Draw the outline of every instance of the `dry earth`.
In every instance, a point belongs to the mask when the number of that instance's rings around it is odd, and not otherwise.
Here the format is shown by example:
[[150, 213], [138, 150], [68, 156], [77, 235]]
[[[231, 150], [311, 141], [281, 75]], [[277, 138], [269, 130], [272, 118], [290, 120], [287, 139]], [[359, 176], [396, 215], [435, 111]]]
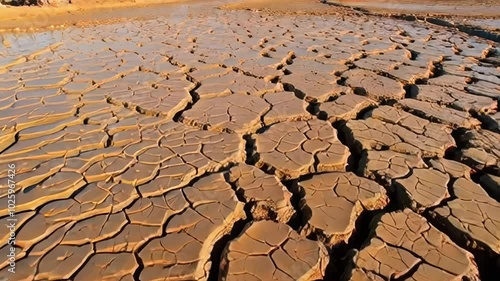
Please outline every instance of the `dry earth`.
[[[10, 233], [0, 235], [0, 279], [9, 280], [445, 280], [494, 280], [500, 273], [500, 117], [498, 111], [500, 96], [500, 50], [492, 42], [424, 22], [412, 22], [363, 14], [340, 7], [327, 7], [328, 14], [302, 13], [280, 14], [248, 10], [216, 9], [218, 3], [170, 6], [169, 12], [154, 19], [31, 33], [2, 33], [0, 49], [0, 166], [0, 219], [2, 227], [9, 224], [8, 165], [15, 164], [15, 257], [16, 274], [9, 272]], [[322, 4], [312, 3], [310, 9], [321, 9]]]

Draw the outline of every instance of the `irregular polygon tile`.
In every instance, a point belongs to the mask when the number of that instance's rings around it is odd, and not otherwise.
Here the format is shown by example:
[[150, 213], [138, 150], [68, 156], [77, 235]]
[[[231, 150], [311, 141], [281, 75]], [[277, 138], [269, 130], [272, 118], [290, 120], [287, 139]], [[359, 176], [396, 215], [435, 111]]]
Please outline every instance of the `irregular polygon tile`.
[[[407, 127], [395, 124], [388, 123], [375, 118], [369, 118], [364, 120], [349, 120], [343, 128], [348, 145], [354, 146], [358, 151], [375, 149], [376, 150], [382, 150], [386, 148], [396, 152], [416, 155], [433, 156], [443, 156], [448, 148], [455, 146], [455, 142], [451, 135], [447, 133], [447, 129], [432, 123], [420, 128], [423, 132], [414, 132], [412, 127]], [[417, 123], [409, 125], [413, 126], [422, 124]]]
[[80, 204], [79, 211], [79, 215], [82, 217], [93, 215], [120, 211], [131, 204], [136, 199], [139, 197], [134, 186], [121, 183], [114, 183], [110, 182], [106, 183], [102, 182], [98, 182], [94, 184], [89, 184], [82, 189], [73, 199]]
[[59, 74], [57, 75], [51, 75], [48, 77], [43, 76], [40, 78], [36, 79], [24, 80], [23, 78], [23, 84], [25, 88], [52, 88], [64, 85], [65, 84], [70, 81], [71, 77], [71, 75], [65, 74]]
[[163, 56], [155, 56], [154, 59], [150, 60], [148, 65], [141, 67], [141, 70], [150, 71], [159, 74], [163, 76], [167, 76], [172, 73], [176, 73], [180, 71], [181, 70], [178, 66], [171, 63], [167, 57]]
[[147, 226], [161, 226], [169, 219], [176, 214], [180, 213], [186, 209], [189, 205], [181, 190], [174, 190], [161, 196], [146, 198], [142, 198], [134, 202], [132, 206], [128, 207], [125, 211], [129, 220], [133, 224], [139, 224]]
[[396, 66], [388, 71], [386, 72], [390, 75], [398, 79], [403, 80], [409, 83], [415, 83], [418, 81], [424, 80], [430, 78], [433, 74], [434, 65], [429, 65], [425, 68], [414, 66], [410, 64], [403, 63]]
[[135, 259], [134, 255], [131, 253], [100, 253], [92, 256], [82, 268], [74, 277], [74, 280], [82, 281], [93, 280], [111, 281], [116, 280], [124, 281], [127, 280], [133, 280], [133, 275], [138, 267], [139, 266]]
[[434, 103], [430, 103], [417, 100], [413, 99], [404, 99], [399, 101], [399, 105], [404, 109], [410, 112], [421, 116], [427, 119], [435, 120], [441, 123], [449, 125], [455, 127], [474, 128], [480, 126], [480, 122], [476, 119], [471, 117], [469, 113], [456, 110], [444, 107]]
[[158, 237], [162, 235], [162, 227], [156, 226], [152, 226], [142, 225], [141, 223], [137, 224], [132, 223], [126, 225], [117, 235], [109, 239], [97, 242], [95, 245], [95, 252], [98, 253], [123, 252], [129, 252], [136, 251], [153, 238]]
[[436, 170], [428, 169], [413, 169], [412, 173], [409, 177], [402, 179], [398, 179], [394, 182], [394, 186], [400, 199], [399, 202], [403, 205], [409, 207], [416, 212], [420, 213], [431, 207], [439, 205], [443, 200], [448, 198], [451, 196], [448, 192], [448, 182], [451, 180], [449, 176]]
[[451, 176], [451, 178], [457, 179], [462, 177], [468, 179], [470, 179], [471, 173], [471, 168], [459, 162], [442, 158], [438, 158], [440, 159], [433, 159], [429, 160], [431, 167], [443, 173], [445, 173]]
[[454, 182], [452, 189], [456, 198], [437, 208], [431, 211], [431, 215], [454, 237], [460, 241], [464, 241], [469, 245], [474, 248], [484, 249], [493, 253], [500, 254], [500, 218], [498, 215], [500, 212], [500, 203], [491, 198], [482, 187], [469, 180], [460, 178]]
[[277, 221], [285, 223], [289, 221], [292, 216], [295, 212], [290, 201], [292, 195], [277, 177], [266, 174], [258, 168], [244, 164], [239, 165], [231, 168], [228, 175], [229, 181], [236, 186], [236, 192], [244, 198], [246, 202], [251, 204], [251, 212], [254, 220], [259, 220], [274, 219]]
[[59, 121], [60, 120], [68, 118], [75, 115], [77, 111], [77, 108], [81, 106], [77, 103], [71, 103], [66, 104], [52, 104], [54, 105], [47, 104], [43, 106], [39, 104], [35, 106], [37, 108], [31, 108], [27, 114], [24, 114], [15, 119], [16, 129], [19, 130], [35, 126], [43, 125]]
[[468, 85], [466, 82], [470, 79], [467, 77], [452, 75], [446, 73], [442, 75], [434, 78], [432, 78], [427, 80], [427, 84], [430, 85], [452, 88], [459, 90], [462, 90], [467, 89]]
[[131, 166], [123, 173], [115, 178], [123, 183], [128, 184], [135, 186], [138, 186], [147, 182], [153, 179], [157, 174], [160, 165], [152, 165], [138, 162]]
[[16, 79], [4, 79], [4, 77], [3, 76], [0, 80], [0, 90], [3, 91], [12, 90], [19, 86], [20, 85], [20, 81]]
[[386, 280], [403, 277], [407, 280], [459, 280], [463, 279], [472, 280], [479, 280], [479, 273], [472, 254], [462, 249], [454, 243], [444, 234], [435, 228], [422, 217], [406, 208], [406, 210], [385, 214], [378, 219], [373, 221], [369, 239], [363, 246], [359, 253], [355, 255], [348, 272], [346, 280]]
[[107, 214], [100, 215], [76, 222], [66, 234], [64, 238], [61, 242], [61, 244], [68, 245], [83, 245], [87, 243], [92, 243], [112, 237], [117, 234], [128, 221], [123, 211], [118, 213], [109, 215]]
[[292, 64], [284, 66], [288, 72], [294, 73], [301, 74], [305, 71], [314, 74], [331, 74], [331, 75], [335, 74], [336, 67], [334, 65], [321, 63], [313, 60], [307, 59], [298, 59], [294, 60]]
[[[16, 163], [20, 163], [19, 168], [19, 172], [16, 164], [16, 173], [15, 177], [16, 181], [16, 191], [29, 187], [33, 187], [34, 185], [38, 184], [59, 172], [64, 165], [64, 158], [55, 158], [50, 160], [45, 161], [38, 159], [34, 159], [28, 163], [24, 162], [16, 161]], [[23, 168], [28, 168], [27, 165], [33, 165], [31, 170], [22, 171]], [[0, 190], [0, 194], [4, 195], [3, 194], [3, 190]], [[24, 163], [26, 166], [22, 167]]]
[[475, 95], [488, 97], [496, 100], [500, 99], [500, 85], [499, 85], [485, 81], [478, 81], [472, 84], [466, 85], [465, 89], [469, 92]]
[[460, 91], [453, 88], [444, 87], [429, 85], [419, 85], [412, 88], [411, 96], [417, 100], [445, 105], [467, 112], [472, 111], [479, 113], [484, 113], [495, 112], [497, 108], [497, 102], [490, 98], [486, 97], [472, 95], [464, 91]]
[[[280, 64], [281, 66], [281, 61], [267, 57], [260, 57], [256, 59], [243, 60], [240, 64], [233, 67], [236, 69], [248, 75], [257, 77], [266, 81], [271, 81], [276, 78], [283, 74], [283, 72], [277, 69]], [[265, 61], [269, 59], [271, 61]]]
[[303, 97], [306, 102], [323, 102], [333, 97], [336, 97], [343, 94], [347, 94], [353, 92], [347, 87], [337, 83], [338, 78], [333, 75], [329, 75], [324, 73], [318, 73], [316, 74], [307, 72], [307, 73], [296, 72], [292, 74], [283, 76], [281, 82], [284, 88], [294, 91], [298, 96]]
[[[107, 145], [108, 135], [104, 132], [81, 132], [76, 131], [74, 132], [69, 132], [65, 135], [63, 139], [58, 142], [54, 143], [50, 143], [40, 147], [41, 151], [49, 156], [56, 157], [62, 157], [64, 156], [69, 157], [77, 155], [82, 152], [103, 148]], [[87, 125], [82, 125], [81, 129], [88, 127]]]
[[373, 71], [380, 71], [387, 72], [396, 67], [400, 64], [399, 62], [390, 60], [380, 59], [378, 57], [370, 56], [366, 58], [362, 58], [353, 62], [354, 65], [359, 68], [368, 70]]
[[[38, 185], [25, 187], [24, 190], [16, 192], [16, 211], [33, 210], [46, 203], [54, 200], [66, 198], [78, 190], [86, 184], [81, 174], [70, 172], [58, 172]], [[1, 201], [7, 204], [7, 196], [0, 198]], [[6, 209], [0, 211], [0, 215], [4, 215], [9, 211]]]
[[131, 157], [127, 157], [126, 155], [121, 154], [118, 156], [114, 156], [98, 161], [92, 165], [85, 171], [83, 175], [86, 181], [90, 183], [93, 182], [103, 181], [107, 181], [113, 177], [117, 176], [125, 172], [128, 168], [133, 166], [137, 160]]
[[258, 97], [241, 94], [235, 94], [222, 97], [217, 97], [210, 99], [203, 99], [195, 103], [191, 109], [183, 113], [181, 117], [182, 121], [190, 125], [202, 128], [206, 127], [215, 131], [224, 131], [235, 132], [241, 134], [251, 133], [256, 131], [262, 126], [261, 121], [261, 116], [269, 110], [270, 106], [264, 99]]
[[342, 144], [337, 138], [336, 131], [329, 123], [321, 120], [314, 119], [309, 121], [302, 121], [283, 123], [279, 123], [271, 126], [262, 133], [254, 135], [255, 143], [258, 157], [257, 166], [273, 170], [278, 177], [290, 179], [312, 172], [344, 170], [350, 153], [347, 147]]
[[354, 230], [355, 223], [360, 214], [365, 210], [376, 210], [384, 208], [388, 203], [388, 199], [385, 189], [376, 182], [359, 177], [350, 172], [335, 172], [331, 173], [316, 174], [310, 179], [298, 183], [300, 191], [306, 195], [300, 200], [300, 205], [307, 223], [304, 230], [306, 234], [311, 233], [317, 233], [327, 245], [333, 246], [343, 241], [346, 243]]
[[83, 94], [95, 88], [96, 86], [92, 84], [92, 81], [81, 82], [79, 81], [71, 81], [61, 87], [62, 91], [68, 94]]
[[267, 82], [263, 79], [256, 78], [232, 71], [219, 77], [210, 77], [200, 81], [201, 85], [196, 91], [201, 99], [228, 95], [232, 93], [248, 94], [260, 96], [266, 93], [275, 92], [280, 90], [279, 87], [271, 82]]
[[84, 174], [92, 165], [107, 158], [114, 157], [118, 157], [123, 151], [123, 147], [116, 147], [110, 146], [102, 149], [93, 150], [82, 152], [77, 156], [69, 157], [65, 159], [64, 165], [61, 169], [61, 171], [72, 171]]
[[347, 94], [339, 97], [335, 100], [331, 102], [326, 102], [321, 104], [320, 107], [321, 112], [324, 113], [330, 122], [335, 122], [341, 120], [348, 120], [355, 119], [360, 113], [369, 108], [374, 107], [378, 104], [375, 101], [363, 96], [356, 95], [352, 94]]
[[218, 240], [230, 232], [235, 222], [245, 219], [244, 204], [238, 201], [232, 187], [225, 181], [223, 173], [219, 173], [202, 178], [191, 186], [182, 189], [186, 199], [190, 203], [190, 207], [183, 212], [174, 216], [168, 221], [165, 229], [166, 235], [149, 241], [140, 252], [139, 256], [145, 266], [140, 275], [141, 280], [157, 280], [160, 276], [169, 280], [206, 280], [211, 267], [211, 251]]
[[399, 100], [405, 97], [406, 92], [402, 84], [395, 80], [377, 74], [371, 71], [357, 69], [355, 70], [350, 70], [342, 75], [347, 76], [346, 84], [353, 89], [355, 93], [365, 96], [378, 101], [391, 100]]
[[163, 194], [168, 191], [186, 184], [196, 177], [209, 171], [217, 170], [227, 165], [232, 162], [242, 162], [245, 158], [245, 154], [244, 143], [239, 136], [233, 134], [210, 132], [212, 131], [200, 131], [179, 123], [173, 122], [169, 122], [160, 126], [159, 130], [163, 137], [160, 141], [160, 148], [165, 151], [165, 160], [161, 163], [157, 177], [153, 180], [138, 187], [138, 189], [143, 196], [153, 196]]
[[500, 141], [500, 134], [486, 130], [469, 130], [462, 135], [461, 140], [465, 143], [465, 148], [461, 150], [458, 156], [461, 161], [477, 169], [482, 170], [486, 168], [490, 169], [495, 175], [500, 176], [500, 148], [498, 144]]
[[207, 78], [212, 77], [219, 77], [224, 75], [232, 71], [232, 70], [228, 68], [224, 68], [217, 65], [206, 65], [206, 66], [198, 68], [195, 70], [191, 72], [189, 72], [189, 76], [193, 78], [196, 81], [201, 81]]
[[[240, 235], [229, 243], [226, 247], [222, 255], [221, 268], [219, 276], [220, 279], [229, 281], [238, 280], [271, 280], [296, 281], [294, 280], [307, 281], [317, 280], [324, 277], [326, 266], [329, 260], [327, 252], [324, 246], [320, 242], [309, 240], [302, 237], [289, 226], [285, 224], [268, 221], [259, 221], [247, 225]], [[273, 232], [273, 236], [268, 234]]]
[[312, 119], [314, 117], [306, 110], [309, 104], [303, 100], [298, 99], [290, 92], [279, 92], [273, 93], [265, 94], [263, 98], [270, 104], [271, 108], [264, 116], [263, 119], [264, 124], [268, 126], [275, 123], [289, 121], [300, 121]]
[[390, 184], [393, 179], [403, 178], [410, 173], [411, 169], [416, 168], [425, 168], [426, 166], [421, 157], [414, 155], [403, 154], [387, 150], [389, 151], [364, 151], [359, 164], [358, 173], [373, 180], [378, 179]]
[[83, 120], [77, 117], [71, 116], [71, 117], [57, 121], [53, 123], [49, 123], [44, 125], [31, 127], [21, 130], [18, 135], [19, 140], [31, 139], [40, 137], [44, 135], [55, 133], [64, 129], [71, 126], [82, 124]]
[[60, 280], [64, 279], [68, 279], [78, 270], [82, 267], [93, 251], [90, 243], [82, 246], [77, 246], [59, 245], [50, 251], [47, 255], [43, 256], [38, 264], [35, 280], [52, 279]]
[[36, 98], [42, 98], [54, 96], [60, 94], [60, 90], [58, 88], [42, 89], [31, 89], [21, 88], [16, 90], [16, 96], [17, 100], [22, 100]]
[[[373, 149], [380, 150], [386, 147], [394, 151], [409, 152], [418, 150], [409, 144], [410, 148], [408, 149], [402, 144], [400, 139], [391, 132], [392, 124], [387, 125], [386, 123], [377, 119], [369, 118], [365, 120], [351, 120], [347, 122], [343, 129], [348, 145], [355, 147], [358, 152], [365, 150], [369, 150]], [[398, 146], [404, 146], [401, 148]]]
[[172, 87], [159, 85], [155, 88], [151, 87], [135, 87], [130, 90], [119, 92], [114, 92], [108, 95], [108, 99], [115, 104], [122, 104], [128, 107], [136, 107], [138, 111], [152, 115], [159, 114], [167, 118], [171, 118], [178, 112], [186, 107], [192, 100], [190, 93], [188, 88], [176, 87], [174, 84]]
[[[7, 216], [0, 218], [0, 226], [4, 227], [8, 229], [9, 229], [11, 224], [13, 223], [12, 219], [16, 219], [15, 224], [16, 229], [18, 229], [28, 220], [35, 215], [35, 211], [27, 211], [29, 212], [24, 212], [16, 213], [14, 218], [9, 217], [11, 216]], [[11, 236], [13, 234], [9, 231], [4, 231], [4, 233], [0, 238], [0, 242], [4, 245], [9, 245], [9, 249], [10, 248], [10, 244], [6, 243], [13, 240], [10, 240], [16, 238]]]
[[[103, 220], [113, 212], [118, 212], [132, 203], [138, 197], [133, 187], [128, 189], [122, 184], [111, 184], [99, 183], [99, 185], [91, 184], [84, 188], [84, 194], [79, 193], [74, 199], [67, 199], [50, 202], [41, 208], [39, 212], [24, 225], [17, 233], [17, 244], [27, 250], [34, 244], [48, 236], [52, 236], [52, 233], [63, 226], [68, 228], [64, 232], [70, 232], [69, 228], [74, 225], [74, 222], [81, 221], [76, 225], [82, 225], [84, 228], [73, 229], [73, 235], [67, 238], [73, 237], [71, 241], [67, 240], [69, 244], [79, 244], [84, 243], [89, 239], [96, 241], [105, 239], [98, 236], [99, 232], [89, 234], [87, 229], [92, 229], [94, 223], [99, 220]], [[116, 223], [105, 224], [107, 229], [103, 233], [113, 234], [118, 232], [125, 221], [121, 215], [111, 215], [110, 220]], [[83, 220], [95, 216], [95, 219]], [[78, 232], [83, 231], [83, 237]], [[112, 226], [118, 226], [116, 229]], [[74, 238], [81, 239], [78, 241]]]

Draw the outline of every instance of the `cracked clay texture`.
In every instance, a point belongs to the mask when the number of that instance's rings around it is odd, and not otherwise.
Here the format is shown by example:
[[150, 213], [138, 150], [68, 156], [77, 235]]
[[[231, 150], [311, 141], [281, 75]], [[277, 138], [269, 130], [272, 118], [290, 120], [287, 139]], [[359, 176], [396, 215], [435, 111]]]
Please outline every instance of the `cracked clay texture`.
[[[209, 281], [332, 280], [485, 280], [500, 273], [500, 117], [497, 109], [500, 98], [500, 51], [495, 42], [430, 23], [378, 16], [342, 7], [308, 3], [324, 9], [325, 13], [303, 13], [217, 8], [222, 0], [172, 5], [159, 17], [25, 33], [1, 33], [0, 51], [0, 179], [8, 179], [8, 164], [15, 164], [15, 185], [10, 189], [6, 180], [0, 181], [0, 227], [10, 224], [9, 194], [15, 194], [16, 242], [10, 250], [9, 233], [0, 232], [0, 280], [128, 280]], [[6, 255], [13, 252], [17, 272], [11, 275]]]

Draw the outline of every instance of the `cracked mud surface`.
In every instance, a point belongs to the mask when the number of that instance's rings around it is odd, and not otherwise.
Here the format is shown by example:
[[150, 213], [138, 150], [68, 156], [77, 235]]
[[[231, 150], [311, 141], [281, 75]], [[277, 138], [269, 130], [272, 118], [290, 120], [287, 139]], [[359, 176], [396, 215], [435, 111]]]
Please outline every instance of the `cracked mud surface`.
[[[500, 262], [500, 138], [498, 105], [500, 98], [499, 50], [493, 43], [452, 30], [425, 23], [377, 17], [336, 7], [336, 14], [285, 14], [261, 11], [215, 9], [215, 3], [172, 6], [172, 11], [156, 19], [25, 34], [3, 34], [0, 49], [0, 165], [16, 164], [16, 234], [16, 274], [9, 273], [7, 259], [0, 260], [0, 279], [14, 280], [460, 280], [493, 280]], [[0, 223], [8, 225], [8, 186], [5, 180], [0, 183]], [[0, 255], [9, 253], [8, 235], [1, 234]], [[8, 169], [0, 169], [0, 176], [7, 179]]]
[[328, 257], [326, 249], [320, 242], [312, 241], [302, 237], [289, 226], [285, 224], [268, 221], [259, 221], [247, 226], [243, 231], [241, 235], [229, 243], [223, 254], [222, 259], [221, 279], [226, 280], [315, 280], [322, 278], [325, 267], [328, 262]]
[[348, 148], [341, 143], [337, 138], [336, 131], [328, 122], [315, 119], [310, 121], [299, 121], [274, 124], [262, 133], [254, 135], [256, 148], [257, 166], [267, 168], [274, 171], [278, 177], [290, 179], [297, 178], [303, 175], [316, 172], [329, 171], [343, 171], [347, 163], [347, 159], [350, 155]]
[[300, 205], [305, 218], [307, 219], [307, 224], [304, 232], [308, 233], [312, 232], [316, 232], [324, 242], [329, 246], [335, 245], [343, 241], [347, 242], [354, 229], [354, 224], [361, 213], [365, 210], [376, 210], [384, 208], [388, 203], [388, 199], [384, 188], [375, 182], [359, 177], [352, 173], [344, 173], [337, 172], [333, 173], [326, 173], [315, 175], [311, 179], [299, 182], [299, 188], [303, 191], [304, 195]]
[[347, 271], [351, 274], [351, 280], [386, 280], [392, 278], [402, 278], [402, 280], [455, 280], [464, 278], [468, 280], [479, 280], [477, 269], [472, 254], [462, 249], [454, 243], [444, 234], [431, 225], [422, 217], [406, 208], [405, 210], [386, 214], [381, 217], [379, 222], [373, 226], [370, 236], [357, 255], [352, 260], [352, 270]]

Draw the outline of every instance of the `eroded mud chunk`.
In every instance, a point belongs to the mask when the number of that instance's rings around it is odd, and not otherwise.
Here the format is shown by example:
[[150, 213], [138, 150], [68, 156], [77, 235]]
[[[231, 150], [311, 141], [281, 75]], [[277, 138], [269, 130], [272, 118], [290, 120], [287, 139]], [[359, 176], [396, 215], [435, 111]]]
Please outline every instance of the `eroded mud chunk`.
[[262, 126], [261, 121], [261, 116], [269, 110], [270, 106], [266, 101], [259, 97], [252, 96], [241, 94], [228, 95], [230, 96], [217, 97], [210, 99], [203, 99], [199, 101], [189, 110], [183, 113], [181, 119], [186, 123], [201, 128], [206, 127], [215, 131], [225, 131], [234, 132], [242, 134], [255, 132]]
[[354, 229], [356, 220], [363, 210], [374, 210], [381, 209], [388, 204], [388, 199], [384, 188], [375, 182], [359, 177], [352, 173], [348, 172], [334, 172], [314, 175], [311, 179], [299, 182], [300, 191], [304, 196], [300, 203], [301, 208], [304, 213], [304, 219], [307, 219], [306, 233], [313, 232], [319, 234], [327, 245], [334, 245], [343, 241], [347, 241]]
[[337, 83], [338, 78], [334, 74], [338, 71], [343, 71], [347, 70], [347, 66], [337, 65], [325, 64], [310, 60], [304, 60], [298, 59], [292, 65], [286, 66], [286, 71], [291, 71], [291, 74], [282, 77], [281, 82], [285, 87], [283, 88], [293, 90], [298, 95], [304, 98], [308, 102], [322, 102], [326, 101], [330, 98], [339, 96], [343, 94], [353, 93], [349, 87], [343, 86]]
[[293, 281], [297, 280], [306, 281], [310, 281], [323, 278], [329, 258], [325, 247], [319, 242], [309, 240], [301, 236], [286, 224], [269, 221], [258, 221], [247, 226], [239, 237], [229, 243], [222, 255], [220, 279], [229, 281], [236, 280], [286, 280]]
[[290, 201], [292, 195], [277, 177], [266, 174], [258, 168], [241, 163], [237, 166], [230, 169], [229, 174], [229, 181], [234, 183], [237, 189], [236, 192], [241, 194], [245, 199], [246, 202], [252, 205], [251, 210], [254, 220], [274, 219], [280, 222], [286, 223], [295, 212]]
[[[110, 102], [131, 108], [135, 108], [140, 111], [147, 113], [151, 115], [159, 114], [167, 118], [171, 118], [178, 112], [184, 109], [192, 100], [189, 90], [190, 91], [196, 86], [192, 83], [188, 82], [183, 76], [179, 77], [173, 77], [169, 80], [159, 80], [154, 88], [148, 85], [142, 86], [135, 85], [129, 89], [125, 89], [120, 91], [112, 91], [107, 97]], [[146, 78], [141, 78], [146, 82], [154, 83], [156, 81]]]
[[266, 125], [270, 125], [274, 123], [280, 122], [291, 121], [299, 121], [312, 119], [314, 117], [306, 110], [309, 104], [303, 100], [297, 98], [290, 92], [278, 92], [276, 93], [271, 93], [264, 95], [264, 99], [270, 104], [271, 108], [264, 116], [263, 120]]
[[455, 146], [455, 142], [451, 134], [451, 129], [445, 126], [430, 122], [426, 120], [391, 107], [383, 106], [372, 111], [366, 114], [367, 119], [363, 120], [349, 120], [343, 128], [348, 144], [354, 146], [358, 151], [367, 150], [382, 150], [387, 148], [395, 152], [417, 155], [430, 156], [443, 156], [448, 148]]
[[93, 280], [133, 280], [133, 275], [138, 266], [134, 256], [129, 253], [101, 253], [95, 255], [90, 258], [81, 271], [79, 271], [74, 280], [89, 280], [90, 277]]
[[429, 169], [413, 169], [411, 176], [407, 178], [395, 180], [395, 185], [401, 203], [409, 207], [417, 212], [421, 212], [432, 206], [436, 206], [445, 199], [449, 197], [448, 188], [449, 176], [438, 171]]
[[497, 105], [495, 101], [491, 98], [473, 95], [450, 87], [442, 87], [431, 85], [418, 85], [418, 87], [413, 88], [412, 97], [422, 101], [446, 105], [467, 112], [471, 110], [478, 113], [483, 112], [481, 113], [495, 112]]
[[404, 177], [410, 173], [411, 169], [416, 168], [424, 168], [426, 166], [421, 157], [415, 155], [411, 155], [389, 151], [367, 151], [364, 152], [359, 164], [358, 172], [364, 176], [374, 179], [380, 179], [390, 183], [392, 179], [395, 179]]
[[375, 107], [377, 103], [373, 100], [366, 97], [352, 94], [348, 94], [341, 96], [332, 102], [326, 102], [320, 105], [320, 110], [325, 113], [327, 117], [330, 122], [334, 122], [340, 120], [346, 120], [355, 119], [359, 113], [371, 107]]
[[426, 102], [413, 99], [404, 99], [398, 102], [400, 103], [401, 107], [408, 111], [416, 114], [428, 119], [432, 120], [436, 120], [441, 123], [456, 127], [472, 128], [479, 127], [481, 123], [475, 118], [471, 117], [469, 113], [449, 108], [433, 103]]
[[459, 162], [442, 158], [438, 158], [440, 159], [433, 159], [429, 160], [431, 167], [443, 173], [447, 173], [450, 177], [455, 178], [461, 178], [461, 177], [465, 178], [470, 179], [471, 173], [471, 168]]
[[139, 186], [139, 191], [144, 195], [156, 195], [187, 183], [195, 177], [204, 171], [211, 170], [215, 167], [225, 165], [230, 161], [235, 160], [235, 162], [244, 159], [242, 141], [237, 135], [224, 133], [218, 133], [206, 131], [199, 131], [177, 123], [168, 123], [159, 127], [159, 132], [164, 133], [160, 141], [160, 149], [152, 147], [153, 150], [147, 150], [152, 155], [144, 155], [144, 157], [151, 156], [161, 162], [157, 177], [152, 181], [143, 185]]
[[500, 212], [500, 203], [490, 197], [482, 187], [467, 179], [461, 178], [454, 182], [452, 189], [456, 198], [446, 203], [446, 205], [433, 210], [432, 215], [436, 217], [438, 221], [442, 223], [445, 228], [449, 230], [449, 234], [454, 236], [461, 240], [465, 239], [474, 247], [480, 248], [498, 254], [500, 253], [500, 218], [498, 215]]
[[232, 93], [241, 94], [248, 94], [260, 96], [266, 93], [279, 91], [281, 88], [274, 84], [263, 79], [257, 78], [233, 71], [231, 71], [220, 76], [209, 77], [200, 81], [201, 85], [196, 91], [201, 99], [225, 96]]
[[497, 144], [500, 143], [500, 134], [485, 130], [469, 130], [460, 138], [465, 144], [465, 148], [459, 153], [459, 159], [473, 167], [480, 170], [487, 168], [492, 170], [497, 176], [500, 176], [500, 146]]
[[404, 89], [402, 84], [395, 80], [377, 74], [371, 71], [357, 69], [355, 70], [351, 70], [343, 74], [347, 77], [346, 84], [352, 88], [353, 88], [355, 93], [365, 96], [378, 101], [389, 100], [395, 100], [404, 99], [406, 91]]
[[377, 223], [373, 223], [369, 240], [365, 244], [358, 254], [354, 257], [351, 272], [346, 280], [384, 280], [402, 277], [409, 280], [453, 280], [465, 278], [469, 280], [479, 280], [479, 273], [472, 254], [462, 249], [455, 244], [445, 235], [428, 223], [424, 218], [407, 209], [403, 211], [384, 214]]
[[315, 119], [308, 121], [303, 121], [283, 123], [279, 123], [271, 126], [262, 133], [254, 135], [255, 143], [258, 155], [257, 165], [261, 167], [266, 166], [266, 168], [275, 170], [276, 175], [281, 178], [296, 178], [302, 175], [316, 171], [327, 171], [344, 170], [349, 156], [349, 149], [339, 141], [336, 135], [336, 130], [327, 122]]
[[140, 252], [139, 256], [145, 266], [140, 275], [141, 280], [156, 280], [160, 278], [166, 278], [170, 280], [207, 280], [211, 265], [210, 258], [214, 244], [223, 236], [230, 232], [235, 222], [245, 218], [245, 214], [242, 203], [238, 201], [230, 185], [226, 183], [223, 174], [219, 173], [204, 177], [191, 186], [183, 188], [184, 199], [189, 203], [189, 207], [182, 212], [173, 216], [167, 223], [165, 229], [166, 235], [149, 241]]

